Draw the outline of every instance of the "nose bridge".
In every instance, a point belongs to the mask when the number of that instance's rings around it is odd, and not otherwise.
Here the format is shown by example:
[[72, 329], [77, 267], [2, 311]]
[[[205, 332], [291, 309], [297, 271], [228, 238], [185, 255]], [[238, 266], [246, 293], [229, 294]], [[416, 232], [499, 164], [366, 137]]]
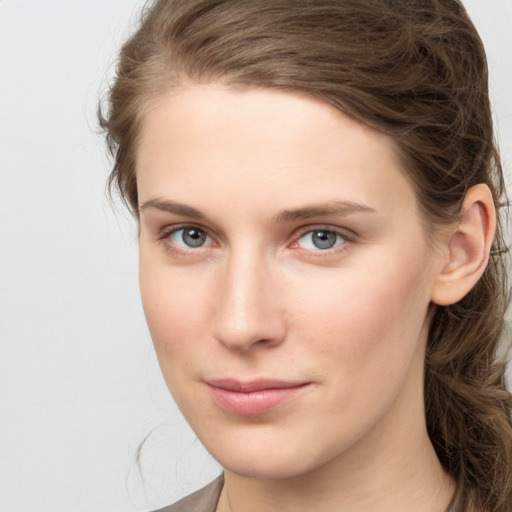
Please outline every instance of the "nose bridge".
[[272, 273], [271, 266], [263, 254], [254, 247], [246, 246], [232, 250], [226, 259], [221, 282], [220, 299], [216, 307], [215, 324], [214, 329], [216, 338], [224, 345], [232, 349], [246, 349], [256, 344], [276, 344], [282, 339], [284, 331], [280, 312], [276, 306], [276, 288]]

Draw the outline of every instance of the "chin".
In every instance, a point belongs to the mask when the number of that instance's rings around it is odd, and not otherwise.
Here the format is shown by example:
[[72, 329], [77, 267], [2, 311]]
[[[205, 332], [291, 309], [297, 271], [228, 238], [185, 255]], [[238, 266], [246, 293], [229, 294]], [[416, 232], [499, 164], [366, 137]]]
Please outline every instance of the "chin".
[[222, 447], [218, 445], [211, 447], [207, 446], [208, 450], [225, 470], [247, 478], [268, 479], [291, 479], [314, 471], [327, 463], [330, 458], [329, 454], [312, 454], [310, 458], [303, 444], [289, 443], [280, 443], [273, 446], [265, 446], [265, 443], [255, 443], [251, 446], [248, 442], [245, 447], [241, 444]]
[[[247, 478], [264, 479], [288, 479], [296, 477], [308, 472], [308, 468], [302, 467], [297, 465], [297, 461], [290, 461], [276, 460], [270, 461], [269, 458], [263, 458], [259, 460], [244, 461], [240, 460], [233, 461], [231, 460], [223, 462], [219, 460], [222, 467], [228, 471]], [[301, 460], [301, 464], [305, 463]]]

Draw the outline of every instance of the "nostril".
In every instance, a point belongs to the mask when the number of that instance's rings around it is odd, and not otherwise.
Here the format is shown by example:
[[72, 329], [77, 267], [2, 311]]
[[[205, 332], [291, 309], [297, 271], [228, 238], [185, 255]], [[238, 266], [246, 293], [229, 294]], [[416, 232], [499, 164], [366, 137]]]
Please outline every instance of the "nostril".
[[214, 335], [217, 340], [226, 347], [232, 350], [245, 350], [276, 345], [281, 342], [284, 336], [284, 325], [279, 315], [274, 311], [271, 313], [261, 309], [257, 311], [253, 309], [250, 314], [241, 315], [239, 310], [238, 315], [234, 314], [236, 313], [219, 315], [215, 321], [214, 330]]

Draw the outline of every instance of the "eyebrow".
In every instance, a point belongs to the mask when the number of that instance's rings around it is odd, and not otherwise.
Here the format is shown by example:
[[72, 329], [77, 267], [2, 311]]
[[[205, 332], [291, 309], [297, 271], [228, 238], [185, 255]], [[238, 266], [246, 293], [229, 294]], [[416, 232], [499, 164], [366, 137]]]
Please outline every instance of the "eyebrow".
[[[376, 210], [366, 205], [350, 201], [339, 201], [335, 200], [322, 203], [309, 205], [296, 209], [284, 210], [273, 217], [273, 223], [280, 224], [310, 219], [316, 217], [328, 215], [342, 215], [346, 216], [356, 213], [376, 213]], [[142, 204], [139, 208], [139, 212], [149, 208], [154, 208], [163, 211], [196, 219], [205, 219], [206, 215], [196, 208], [180, 203], [168, 200], [152, 199]]]
[[330, 201], [325, 203], [311, 205], [296, 209], [289, 210], [285, 210], [277, 214], [274, 218], [274, 223], [284, 223], [310, 219], [311, 218], [327, 215], [342, 215], [347, 216], [356, 213], [376, 213], [376, 210], [366, 205], [350, 201]]
[[195, 219], [204, 219], [205, 215], [199, 210], [190, 206], [172, 201], [156, 199], [153, 199], [146, 202], [139, 206], [138, 211], [140, 212], [146, 209], [150, 208], [154, 208], [163, 211], [175, 214], [189, 217]]

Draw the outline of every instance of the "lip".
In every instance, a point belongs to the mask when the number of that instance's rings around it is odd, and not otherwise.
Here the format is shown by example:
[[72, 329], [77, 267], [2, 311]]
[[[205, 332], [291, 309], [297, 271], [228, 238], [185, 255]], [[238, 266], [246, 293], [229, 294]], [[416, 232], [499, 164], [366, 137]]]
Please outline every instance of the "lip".
[[206, 382], [211, 396], [213, 400], [220, 408], [229, 413], [242, 416], [253, 416], [263, 414], [272, 410], [288, 402], [300, 394], [312, 384], [309, 382], [288, 382], [280, 380], [270, 379], [261, 379], [250, 381], [239, 381], [235, 379], [217, 379]]

